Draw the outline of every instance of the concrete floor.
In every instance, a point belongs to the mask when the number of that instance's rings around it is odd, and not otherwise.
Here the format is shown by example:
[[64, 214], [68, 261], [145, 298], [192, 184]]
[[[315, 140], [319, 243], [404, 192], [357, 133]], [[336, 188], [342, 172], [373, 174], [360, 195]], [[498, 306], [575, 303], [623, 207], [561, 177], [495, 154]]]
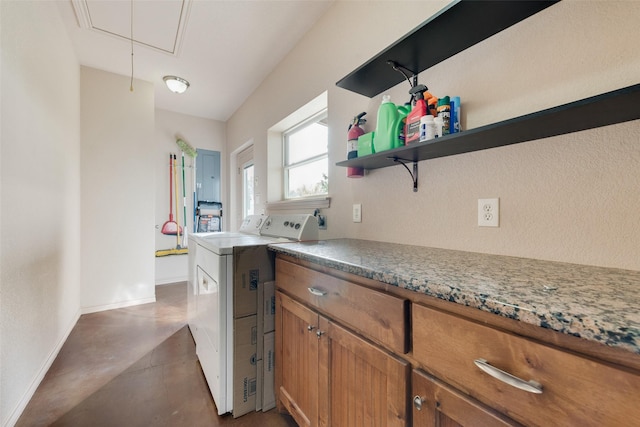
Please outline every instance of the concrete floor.
[[81, 316], [51, 367], [18, 421], [17, 426], [210, 426], [295, 427], [292, 419], [273, 410], [266, 413], [256, 412], [234, 419], [229, 414], [219, 417], [195, 353], [195, 345], [186, 323], [186, 283], [156, 287], [156, 303], [95, 313]]

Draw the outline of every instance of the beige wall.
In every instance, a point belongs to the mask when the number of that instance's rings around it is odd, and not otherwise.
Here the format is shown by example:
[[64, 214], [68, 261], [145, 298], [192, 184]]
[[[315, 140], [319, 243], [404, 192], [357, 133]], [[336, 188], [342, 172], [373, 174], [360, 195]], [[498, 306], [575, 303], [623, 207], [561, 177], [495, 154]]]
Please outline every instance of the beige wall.
[[[209, 119], [195, 117], [158, 109], [155, 113], [154, 157], [156, 178], [155, 185], [155, 246], [156, 250], [176, 248], [176, 236], [163, 235], [160, 231], [164, 222], [168, 220], [169, 208], [169, 175], [168, 158], [170, 152], [178, 155], [178, 183], [180, 223], [183, 223], [181, 156], [180, 149], [175, 140], [180, 137], [194, 148], [204, 149], [221, 152], [221, 159], [226, 157], [226, 144], [225, 123]], [[187, 255], [176, 255], [155, 258], [156, 285], [188, 280], [187, 262]], [[192, 172], [193, 162], [189, 156], [185, 154], [185, 179], [187, 199], [187, 221], [189, 233], [193, 230], [193, 179]], [[222, 174], [221, 191], [223, 206], [227, 207], [226, 194], [222, 189], [228, 187], [225, 161], [221, 160]]]
[[81, 117], [82, 129], [81, 170], [82, 222], [80, 228], [82, 240], [81, 274], [82, 284], [81, 301], [84, 313], [155, 301], [154, 252], [155, 190], [154, 135], [154, 92], [152, 83], [134, 80], [134, 92], [129, 92], [130, 78], [87, 67], [81, 67]]
[[[640, 179], [639, 121], [507, 147], [420, 162], [419, 191], [413, 194], [409, 175], [401, 166], [371, 171], [364, 179], [346, 179], [345, 168], [330, 167], [331, 208], [326, 210], [329, 228], [321, 238], [352, 237], [640, 270], [637, 243], [640, 239], [638, 183]], [[419, 78], [435, 95], [458, 95], [462, 97], [463, 125], [468, 129], [638, 83], [640, 2], [587, 2], [566, 0], [422, 73]], [[346, 158], [346, 127], [352, 116], [367, 110], [367, 130], [373, 130], [381, 95], [370, 99], [336, 87], [335, 82], [434, 13], [446, 2], [370, 2], [366, 3], [338, 1], [229, 121], [227, 129], [229, 152], [252, 137], [256, 144], [257, 174], [266, 177], [266, 129], [323, 91], [329, 90], [330, 165]], [[502, 225], [498, 228], [477, 227], [477, 198], [500, 197]], [[408, 85], [404, 83], [388, 91], [397, 104], [407, 99]], [[362, 203], [363, 222], [357, 225], [350, 220], [352, 203]], [[261, 194], [267, 194], [265, 180], [261, 180]]]
[[0, 426], [13, 425], [44, 375], [80, 314], [80, 74], [78, 62], [72, 50], [54, 2], [33, 2], [1, 1], [0, 6], [1, 24], [1, 90], [0, 245]]

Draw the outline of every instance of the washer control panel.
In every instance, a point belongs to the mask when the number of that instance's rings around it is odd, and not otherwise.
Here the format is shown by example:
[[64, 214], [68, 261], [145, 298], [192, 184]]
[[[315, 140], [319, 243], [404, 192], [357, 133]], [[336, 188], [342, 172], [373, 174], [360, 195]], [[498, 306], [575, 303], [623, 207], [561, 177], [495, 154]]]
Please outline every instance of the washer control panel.
[[260, 233], [262, 236], [281, 237], [296, 241], [313, 240], [318, 240], [318, 223], [317, 218], [309, 214], [289, 214], [285, 215], [271, 215], [263, 222]]

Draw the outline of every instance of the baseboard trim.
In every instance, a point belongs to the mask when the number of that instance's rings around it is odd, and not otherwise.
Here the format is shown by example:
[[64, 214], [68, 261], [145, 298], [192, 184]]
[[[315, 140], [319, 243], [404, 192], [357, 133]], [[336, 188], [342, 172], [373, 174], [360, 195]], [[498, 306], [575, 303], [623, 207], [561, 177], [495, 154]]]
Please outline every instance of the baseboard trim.
[[178, 281], [165, 282], [161, 283], [157, 283], [156, 286], [160, 286], [175, 285], [186, 284], [189, 282], [186, 280], [176, 280]]
[[160, 279], [161, 280], [156, 280], [156, 285], [162, 285], [173, 284], [183, 282], [187, 282], [189, 277], [185, 276], [178, 276], [176, 277], [172, 277]]
[[153, 297], [135, 300], [126, 301], [98, 306], [84, 307], [81, 310], [82, 315], [87, 314], [109, 310], [128, 307], [138, 305], [152, 303], [156, 302], [155, 294]]
[[37, 373], [29, 387], [23, 395], [18, 404], [12, 412], [3, 427], [13, 426], [16, 424], [23, 412], [55, 360], [61, 349], [81, 316], [81, 310], [78, 310], [74, 316], [72, 321], [63, 336], [58, 342], [47, 358], [42, 366]]

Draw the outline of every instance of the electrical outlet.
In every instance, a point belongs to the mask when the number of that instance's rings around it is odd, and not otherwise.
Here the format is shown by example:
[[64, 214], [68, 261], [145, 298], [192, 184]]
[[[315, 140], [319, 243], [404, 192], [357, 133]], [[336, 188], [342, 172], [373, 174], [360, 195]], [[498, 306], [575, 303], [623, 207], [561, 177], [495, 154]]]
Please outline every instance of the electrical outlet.
[[485, 227], [499, 227], [499, 198], [495, 198], [491, 199], [478, 199], [478, 226]]
[[361, 204], [354, 204], [353, 207], [352, 217], [354, 223], [361, 223], [362, 221], [362, 208]]

